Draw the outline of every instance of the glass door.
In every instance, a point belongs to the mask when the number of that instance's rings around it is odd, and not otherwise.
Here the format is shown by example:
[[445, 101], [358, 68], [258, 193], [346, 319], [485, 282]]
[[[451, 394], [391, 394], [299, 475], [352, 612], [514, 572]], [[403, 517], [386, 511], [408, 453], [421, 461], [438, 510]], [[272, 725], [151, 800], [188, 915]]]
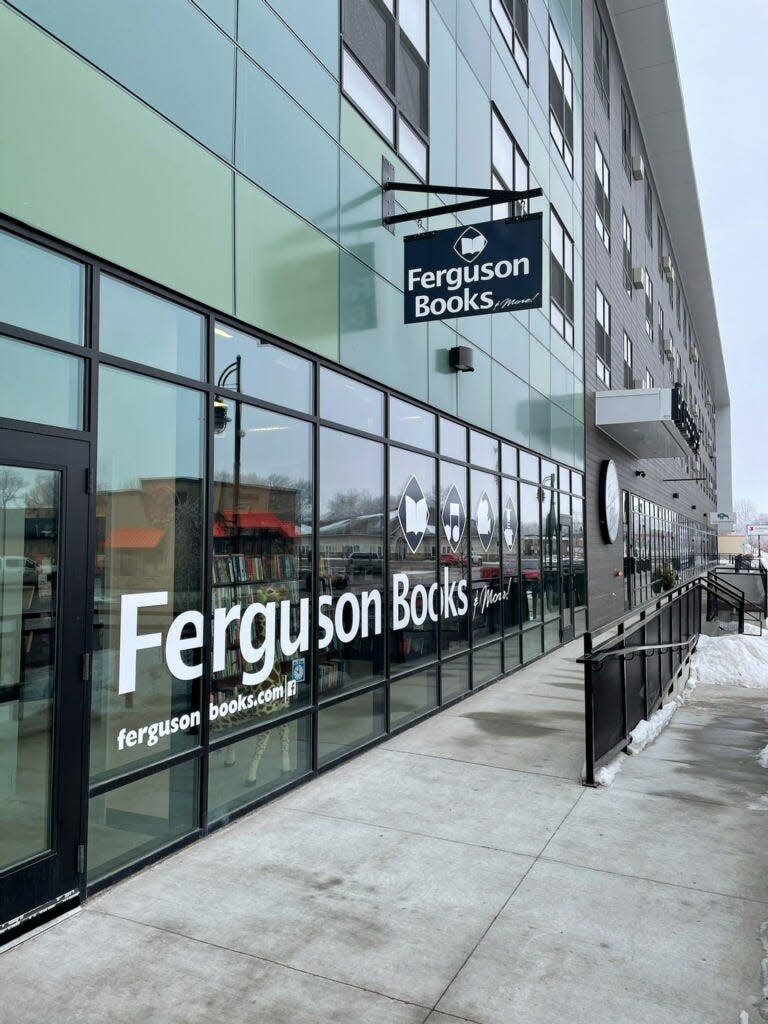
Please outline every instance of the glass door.
[[575, 585], [573, 557], [573, 525], [571, 516], [561, 515], [559, 522], [560, 556], [559, 554], [561, 642], [565, 643], [573, 639], [575, 635], [574, 621]]
[[78, 898], [81, 882], [78, 869], [83, 793], [83, 680], [85, 676], [88, 496], [87, 491], [88, 443], [18, 431], [0, 430], [0, 942], [13, 930], [44, 911]]

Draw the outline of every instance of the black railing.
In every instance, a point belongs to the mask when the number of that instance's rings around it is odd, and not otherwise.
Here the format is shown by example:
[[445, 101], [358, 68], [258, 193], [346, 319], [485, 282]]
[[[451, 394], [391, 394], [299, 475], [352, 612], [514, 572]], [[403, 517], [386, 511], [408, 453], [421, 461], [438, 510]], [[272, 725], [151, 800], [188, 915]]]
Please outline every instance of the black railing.
[[586, 764], [583, 783], [593, 786], [597, 769], [622, 750], [626, 751], [632, 732], [643, 719], [647, 720], [673, 690], [677, 678], [690, 659], [701, 632], [744, 632], [749, 616], [744, 593], [712, 574], [684, 584], [664, 595], [649, 608], [625, 615], [599, 630], [599, 636], [608, 635], [595, 647], [595, 633], [584, 634], [584, 656], [578, 660], [585, 665], [585, 718]]

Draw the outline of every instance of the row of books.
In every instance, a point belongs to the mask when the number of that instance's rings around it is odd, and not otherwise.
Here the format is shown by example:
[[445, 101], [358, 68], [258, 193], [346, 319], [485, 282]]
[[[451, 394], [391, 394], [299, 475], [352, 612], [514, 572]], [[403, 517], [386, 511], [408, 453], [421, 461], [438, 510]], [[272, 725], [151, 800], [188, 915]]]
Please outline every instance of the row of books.
[[267, 580], [284, 580], [298, 577], [300, 573], [300, 560], [298, 556], [282, 554], [267, 554], [248, 556], [242, 553], [235, 553], [224, 555], [213, 555], [213, 579], [215, 583], [261, 582]]
[[[260, 585], [248, 584], [241, 584], [230, 587], [213, 589], [212, 598], [213, 608], [224, 608], [228, 609], [239, 603], [243, 607], [256, 602], [265, 600], [269, 602], [287, 600], [297, 606], [300, 598], [300, 586], [298, 580], [288, 580], [280, 583], [276, 586], [270, 585], [265, 587]], [[298, 622], [293, 622], [294, 615], [298, 612], [298, 608], [292, 608], [291, 613], [292, 626], [298, 627]]]
[[317, 667], [318, 673], [318, 693], [326, 693], [341, 688], [344, 682], [344, 661], [332, 661], [320, 663]]

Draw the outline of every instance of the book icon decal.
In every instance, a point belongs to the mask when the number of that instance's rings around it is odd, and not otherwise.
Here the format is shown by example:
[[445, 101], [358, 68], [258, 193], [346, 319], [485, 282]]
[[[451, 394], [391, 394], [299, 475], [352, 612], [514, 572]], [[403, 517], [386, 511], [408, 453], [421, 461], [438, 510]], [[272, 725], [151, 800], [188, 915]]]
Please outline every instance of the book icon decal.
[[406, 485], [398, 507], [398, 519], [407, 543], [412, 553], [416, 553], [426, 533], [429, 521], [429, 508], [421, 486], [416, 477], [412, 475]]
[[455, 252], [463, 259], [467, 262], [472, 262], [483, 252], [488, 243], [486, 238], [480, 231], [473, 227], [468, 227], [456, 240], [453, 247]]
[[505, 543], [509, 550], [513, 551], [516, 537], [518, 524], [516, 508], [511, 497], [509, 497], [504, 506], [502, 531]]
[[441, 520], [444, 534], [453, 552], [457, 551], [464, 533], [466, 522], [466, 513], [458, 491], [455, 485], [451, 485], [442, 507]]
[[495, 518], [492, 505], [486, 491], [483, 491], [479, 500], [476, 512], [476, 526], [479, 539], [486, 553], [490, 546], [493, 537], [495, 525]]

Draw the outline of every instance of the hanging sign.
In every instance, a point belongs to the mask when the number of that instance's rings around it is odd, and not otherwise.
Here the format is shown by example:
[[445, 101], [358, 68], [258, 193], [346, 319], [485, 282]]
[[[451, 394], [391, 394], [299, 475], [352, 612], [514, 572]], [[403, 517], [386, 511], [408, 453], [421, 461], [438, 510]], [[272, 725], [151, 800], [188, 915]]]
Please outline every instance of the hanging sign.
[[459, 227], [406, 237], [404, 241], [404, 323], [418, 323], [434, 320], [538, 308], [542, 307], [542, 215], [537, 213], [508, 220], [495, 220], [467, 227]]

